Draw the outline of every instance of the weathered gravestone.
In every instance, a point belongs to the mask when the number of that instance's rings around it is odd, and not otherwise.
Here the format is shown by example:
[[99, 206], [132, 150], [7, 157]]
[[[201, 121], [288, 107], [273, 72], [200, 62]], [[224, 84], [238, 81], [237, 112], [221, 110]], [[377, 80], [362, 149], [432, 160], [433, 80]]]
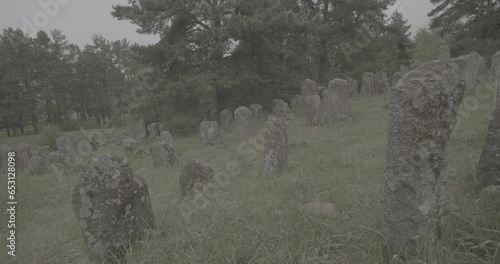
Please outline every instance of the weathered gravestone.
[[233, 120], [233, 116], [232, 112], [227, 109], [225, 109], [220, 112], [219, 118], [221, 126], [222, 130], [223, 129], [229, 126]]
[[375, 94], [374, 86], [375, 84], [374, 74], [370, 72], [366, 72], [363, 74], [361, 87], [360, 94], [361, 97], [369, 97]]
[[476, 87], [478, 84], [486, 74], [487, 72], [487, 60], [474, 51], [472, 53], [453, 59], [453, 61], [460, 65], [460, 69], [461, 75], [462, 80], [465, 81], [466, 89], [466, 94], [475, 94]]
[[498, 75], [495, 82], [496, 90], [496, 98], [494, 107], [488, 130], [486, 141], [478, 163], [476, 176], [479, 188], [483, 188], [489, 186], [500, 186], [500, 102], [500, 75]]
[[195, 158], [191, 158], [185, 165], [182, 171], [181, 175], [179, 179], [180, 187], [183, 196], [195, 192], [201, 191], [205, 185], [211, 184], [215, 182], [214, 172], [212, 168], [207, 164]]
[[389, 83], [387, 76], [388, 75], [384, 72], [378, 72], [375, 74], [374, 83], [374, 89], [378, 94], [382, 94], [383, 93], [390, 88]]
[[450, 48], [447, 46], [442, 46], [438, 48], [437, 55], [437, 60], [445, 60], [450, 59]]
[[142, 228], [154, 226], [154, 217], [147, 186], [145, 181], [140, 175], [133, 172], [127, 160], [107, 155], [98, 155], [88, 161], [75, 186], [72, 190], [72, 204], [86, 245], [93, 254], [104, 260], [121, 259], [126, 251], [141, 234]]
[[158, 123], [151, 123], [151, 127], [150, 134], [151, 137], [160, 137], [161, 133], [161, 131], [160, 131]]
[[303, 110], [305, 114], [306, 120], [306, 124], [309, 126], [319, 126], [321, 121], [320, 109], [321, 101], [320, 96], [316, 95], [310, 95], [312, 96], [307, 96], [303, 103]]
[[346, 79], [348, 87], [349, 95], [351, 98], [359, 96], [358, 95], [358, 81], [350, 77], [349, 77]]
[[122, 146], [125, 153], [129, 155], [133, 153], [133, 152], [137, 147], [138, 143], [135, 139], [131, 138], [124, 138], [122, 142]]
[[464, 93], [464, 87], [459, 77], [459, 66], [449, 60], [430, 62], [406, 74], [391, 91], [388, 135], [385, 193], [383, 209], [382, 235], [390, 250], [398, 251], [402, 247], [412, 252], [418, 250], [422, 245], [433, 242], [438, 238], [445, 205], [445, 189], [447, 162], [446, 158], [447, 143], [457, 121], [457, 111]]
[[[287, 129], [286, 125], [283, 120], [279, 118], [274, 115], [270, 115], [268, 118], [264, 134], [264, 148], [263, 171], [263, 176], [269, 176], [275, 173], [280, 172], [283, 170], [286, 164], [288, 156], [288, 140]], [[319, 97], [318, 95], [308, 96], [311, 97]]]
[[138, 137], [137, 139], [138, 143], [142, 144], [142, 145], [147, 143], [146, 139], [147, 137], [147, 129], [145, 119], [143, 116], [141, 116], [137, 124]]
[[302, 97], [306, 97], [311, 95], [315, 95], [318, 94], [317, 87], [316, 83], [313, 81], [309, 79], [306, 79], [303, 83], [301, 89], [301, 95]]
[[31, 150], [29, 146], [25, 143], [20, 143], [16, 151], [16, 167], [19, 168], [26, 168], [31, 157]]
[[212, 145], [214, 145], [218, 143], [220, 138], [220, 131], [217, 122], [213, 121], [202, 121], [200, 125], [200, 141], [203, 146]]
[[47, 166], [44, 160], [41, 156], [37, 155], [33, 155], [30, 159], [28, 163], [28, 167], [31, 172], [35, 174], [39, 174], [43, 173], [47, 171]]
[[335, 79], [329, 82], [328, 92], [326, 92], [325, 105], [327, 112], [327, 123], [331, 124], [335, 122], [347, 119], [351, 117], [351, 109], [349, 99], [349, 93], [347, 85], [347, 81], [340, 79]]
[[263, 116], [263, 109], [262, 105], [258, 104], [251, 104], [249, 108], [251, 111], [255, 119], [260, 118]]
[[76, 151], [76, 144], [74, 138], [71, 136], [66, 134], [62, 134], [57, 137], [56, 138], [56, 142], [57, 150], [66, 155], [68, 155], [75, 156], [77, 152]]
[[163, 131], [162, 133], [161, 131], [161, 135], [159, 139], [157, 139], [158, 141], [167, 143], [167, 144], [173, 148], [174, 146], [174, 142], [171, 134], [167, 131]]
[[246, 107], [241, 107], [237, 108], [234, 115], [236, 128], [237, 131], [237, 135], [239, 139], [246, 139], [252, 135], [253, 135], [253, 120], [251, 111]]
[[170, 167], [173, 163], [175, 160], [175, 152], [173, 148], [168, 143], [164, 142], [156, 142], [151, 146], [150, 151], [151, 156], [154, 164], [155, 166], [166, 167]]
[[[274, 99], [272, 102], [273, 106], [272, 110], [273, 112], [276, 116], [285, 120], [290, 120], [294, 118], [293, 114], [289, 106], [288, 107], [288, 103], [283, 100], [279, 99]], [[306, 103], [305, 102], [305, 98], [303, 96], [302, 98], [302, 104]]]

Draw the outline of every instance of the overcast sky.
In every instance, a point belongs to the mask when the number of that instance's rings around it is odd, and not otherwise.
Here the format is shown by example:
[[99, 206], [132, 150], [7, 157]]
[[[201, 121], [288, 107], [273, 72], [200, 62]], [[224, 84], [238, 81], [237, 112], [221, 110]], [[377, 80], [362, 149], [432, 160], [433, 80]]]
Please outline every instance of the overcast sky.
[[[158, 41], [158, 36], [153, 36], [143, 35], [136, 33], [136, 26], [126, 21], [119, 21], [111, 16], [112, 4], [127, 4], [127, 0], [0, 0], [0, 29], [2, 30], [9, 27], [20, 28], [34, 36], [33, 32], [36, 30], [43, 30], [48, 32], [52, 29], [61, 29], [71, 43], [75, 43], [81, 46], [91, 41], [91, 36], [95, 34], [101, 35], [110, 40], [117, 40], [126, 38], [132, 42], [143, 44], [154, 43]], [[411, 30], [414, 34], [418, 28], [426, 26], [429, 20], [426, 14], [431, 10], [432, 6], [428, 0], [400, 0], [397, 4], [391, 8], [389, 12], [393, 12], [396, 8], [401, 11], [413, 28]], [[43, 8], [44, 4], [48, 4], [49, 8]], [[57, 2], [57, 7], [52, 4]]]

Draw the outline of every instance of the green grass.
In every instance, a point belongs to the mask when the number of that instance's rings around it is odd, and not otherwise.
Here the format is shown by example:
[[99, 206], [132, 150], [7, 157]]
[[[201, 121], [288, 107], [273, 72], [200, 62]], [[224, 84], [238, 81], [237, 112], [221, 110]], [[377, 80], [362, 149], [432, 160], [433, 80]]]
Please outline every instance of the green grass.
[[[284, 174], [262, 179], [262, 152], [257, 141], [243, 144], [237, 140], [233, 129], [223, 132], [221, 144], [204, 148], [199, 142], [198, 136], [174, 137], [177, 161], [172, 168], [156, 169], [148, 155], [129, 157], [131, 166], [143, 176], [148, 183], [157, 225], [156, 229], [146, 231], [144, 238], [131, 248], [126, 257], [127, 263], [383, 263], [382, 249], [383, 241], [379, 234], [382, 207], [388, 119], [387, 95], [353, 100], [353, 120], [329, 126], [309, 129], [300, 113], [288, 124], [289, 144], [289, 162]], [[480, 102], [479, 108], [460, 120], [449, 143], [448, 207], [441, 239], [438, 244], [412, 257], [402, 253], [394, 257], [391, 263], [500, 263], [500, 194], [474, 192], [475, 167], [484, 143], [492, 106], [491, 97]], [[35, 176], [23, 171], [17, 174], [18, 207], [18, 257], [6, 258], [6, 247], [2, 246], [0, 263], [97, 263], [89, 258], [70, 201], [70, 190], [79, 175], [79, 170], [58, 177], [51, 173]], [[181, 200], [178, 179], [183, 164], [189, 157], [197, 157], [209, 163], [217, 173], [229, 172], [229, 182], [210, 196], [193, 203], [192, 198]], [[333, 219], [300, 211], [300, 206], [312, 201], [332, 202], [337, 207], [338, 217]], [[0, 143], [14, 143], [25, 142], [37, 147], [37, 136], [26, 136], [13, 139], [2, 137]], [[196, 209], [187, 222], [179, 208], [179, 204], [187, 204]], [[125, 156], [121, 148], [111, 145], [97, 152]], [[6, 227], [4, 223], [0, 228], [2, 238], [6, 237]], [[77, 139], [84, 139], [82, 132], [73, 132]], [[259, 130], [264, 126], [265, 119], [258, 121]], [[0, 189], [5, 190], [6, 180], [1, 180]], [[5, 203], [0, 209], [5, 212]], [[143, 149], [149, 149], [151, 142]]]

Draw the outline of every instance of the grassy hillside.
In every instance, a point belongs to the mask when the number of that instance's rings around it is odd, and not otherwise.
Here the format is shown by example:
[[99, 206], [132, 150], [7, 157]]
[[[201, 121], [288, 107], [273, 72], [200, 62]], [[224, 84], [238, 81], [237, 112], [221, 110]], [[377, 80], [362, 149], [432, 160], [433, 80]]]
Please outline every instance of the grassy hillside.
[[[289, 143], [289, 164], [284, 174], [262, 179], [262, 149], [258, 139], [241, 143], [237, 141], [233, 129], [222, 132], [222, 144], [202, 148], [197, 135], [186, 137], [174, 136], [177, 163], [170, 169], [154, 169], [151, 158], [145, 154], [129, 157], [132, 167], [142, 175], [148, 183], [158, 229], [147, 231], [144, 239], [127, 253], [128, 263], [360, 263], [382, 263], [380, 228], [383, 195], [388, 115], [388, 95], [363, 99], [353, 99], [353, 119], [330, 127], [307, 128], [303, 117], [297, 113], [295, 119], [288, 123]], [[476, 164], [483, 147], [492, 107], [492, 97], [479, 101], [478, 108], [463, 108], [470, 116], [460, 119], [449, 144], [448, 208], [446, 213], [442, 239], [439, 244], [415, 258], [405, 258], [403, 254], [392, 259], [392, 263], [500, 263], [500, 194], [487, 192], [477, 194], [473, 190]], [[73, 171], [60, 176], [49, 174], [35, 176], [25, 172], [18, 172], [18, 257], [12, 263], [95, 263], [88, 256], [70, 201], [70, 189], [75, 183], [80, 171]], [[198, 157], [211, 165], [218, 174], [229, 170], [228, 184], [204, 199], [181, 201], [178, 179], [183, 164], [189, 157]], [[335, 205], [338, 213], [336, 219], [300, 211], [301, 206], [312, 201], [330, 202]], [[1, 138], [0, 144], [25, 142], [38, 147], [37, 136], [26, 136], [13, 139]], [[124, 156], [122, 149], [110, 144], [97, 152]], [[186, 219], [179, 208], [181, 203], [197, 210]], [[1, 224], [1, 237], [6, 238], [6, 226]], [[73, 132], [77, 139], [84, 139], [82, 132]], [[258, 128], [263, 129], [265, 118], [258, 121]], [[1, 180], [0, 189], [6, 190], [6, 180]], [[6, 254], [2, 252], [0, 262], [4, 263]], [[0, 208], [5, 215], [5, 203]]]

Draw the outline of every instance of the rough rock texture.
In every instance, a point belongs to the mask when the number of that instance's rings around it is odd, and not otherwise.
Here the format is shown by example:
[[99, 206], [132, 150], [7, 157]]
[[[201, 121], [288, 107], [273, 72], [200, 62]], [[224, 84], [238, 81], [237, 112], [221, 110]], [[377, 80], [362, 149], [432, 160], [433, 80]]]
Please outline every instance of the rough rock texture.
[[460, 68], [461, 76], [462, 80], [466, 82], [466, 94], [474, 94], [479, 81], [486, 75], [487, 71], [487, 60], [474, 51], [472, 53], [453, 59], [453, 61], [459, 64]]
[[[263, 176], [269, 176], [275, 173], [280, 172], [283, 170], [286, 164], [288, 156], [288, 140], [287, 129], [286, 125], [283, 120], [279, 118], [274, 115], [270, 115], [267, 120], [266, 126], [264, 134], [264, 148], [263, 171]], [[311, 97], [319, 97], [318, 95], [308, 96]]]
[[246, 139], [252, 135], [253, 135], [253, 119], [251, 111], [246, 107], [241, 107], [237, 108], [234, 115], [236, 128], [237, 132], [237, 135], [239, 139]]
[[130, 137], [131, 138], [135, 138], [135, 133], [134, 133], [124, 130], [125, 131], [121, 131], [113, 140], [113, 143], [118, 146], [122, 144], [123, 139]]
[[30, 159], [28, 163], [28, 167], [32, 173], [36, 174], [40, 174], [45, 172], [46, 170], [47, 172], [47, 166], [44, 160], [41, 156], [37, 155], [33, 155]]
[[402, 72], [398, 71], [393, 74], [392, 81], [392, 87], [395, 87], [397, 83], [404, 75]]
[[162, 131], [161, 134], [160, 138], [157, 138], [158, 141], [167, 143], [167, 144], [173, 148], [174, 146], [174, 142], [171, 134], [167, 131]]
[[291, 100], [290, 105], [293, 110], [300, 109], [302, 108], [302, 96], [300, 95], [295, 95]]
[[439, 60], [445, 60], [450, 59], [450, 48], [447, 46], [442, 46], [438, 48], [437, 55], [436, 59]]
[[213, 121], [202, 121], [200, 125], [200, 141], [203, 146], [212, 145], [219, 143], [220, 135], [220, 131], [217, 122]]
[[327, 123], [331, 124], [335, 122], [347, 119], [351, 117], [351, 108], [349, 98], [349, 93], [347, 85], [347, 81], [340, 79], [335, 79], [330, 81], [328, 90], [326, 93], [325, 102], [325, 106], [327, 113], [326, 117], [327, 119]]
[[409, 69], [410, 71], [415, 69], [421, 66], [423, 64], [419, 62], [415, 62], [409, 65]]
[[160, 137], [161, 133], [161, 131], [160, 131], [158, 123], [151, 123], [150, 137]]
[[490, 123], [485, 144], [477, 166], [477, 179], [479, 188], [483, 188], [489, 186], [500, 186], [500, 102], [500, 76], [497, 76], [495, 84], [496, 86], [496, 100]]
[[132, 154], [132, 153], [137, 147], [138, 143], [135, 139], [131, 138], [126, 138], [122, 141], [122, 145], [123, 149], [126, 154]]
[[150, 151], [153, 162], [156, 166], [166, 167], [170, 167], [172, 165], [176, 158], [174, 149], [170, 145], [165, 142], [156, 142], [151, 146]]
[[255, 119], [260, 118], [263, 116], [263, 109], [262, 105], [258, 104], [251, 104], [249, 108], [251, 111]]
[[[490, 72], [490, 79], [494, 82], [496, 78], [497, 72], [498, 71], [500, 70], [500, 51], [497, 51], [493, 56], [491, 61]], [[500, 74], [499, 72], [498, 74]]]
[[361, 87], [360, 94], [361, 97], [369, 97], [375, 94], [375, 87], [374, 89], [375, 81], [374, 74], [370, 72], [366, 72], [363, 74]]
[[318, 94], [317, 87], [316, 83], [313, 81], [309, 79], [306, 79], [303, 83], [301, 89], [301, 96], [305, 97]]
[[92, 147], [90, 143], [88, 142], [82, 142], [77, 145], [77, 152], [80, 158], [81, 157], [86, 158], [92, 155]]
[[374, 83], [374, 88], [376, 93], [381, 94], [388, 90], [389, 90], [390, 86], [389, 81], [385, 72], [378, 72], [375, 74]]
[[91, 146], [94, 151], [98, 150], [98, 146], [101, 144], [99, 144], [99, 140], [98, 136], [93, 134], [88, 137], [89, 142]]
[[74, 139], [72, 136], [65, 134], [61, 134], [56, 138], [56, 142], [57, 150], [67, 155], [76, 155], [76, 144]]
[[400, 247], [406, 247], [410, 252], [415, 250], [425, 243], [432, 243], [438, 238], [445, 204], [445, 195], [447, 143], [456, 123], [458, 108], [464, 93], [464, 87], [459, 77], [459, 66], [449, 60], [442, 60], [428, 63], [406, 74], [392, 90], [389, 104], [390, 112], [389, 117], [385, 193], [383, 209], [382, 235], [385, 239], [390, 249], [397, 251]]
[[66, 154], [60, 151], [54, 151], [49, 154], [48, 159], [52, 164], [59, 168], [63, 168], [72, 167], [74, 164], [73, 156], [69, 155], [64, 155]]
[[318, 126], [320, 125], [321, 119], [320, 109], [321, 101], [320, 96], [316, 95], [310, 95], [312, 96], [307, 96], [304, 102], [303, 103], [303, 110], [305, 114], [306, 124], [309, 126], [314, 126], [312, 127]]
[[405, 65], [401, 65], [399, 69], [399, 70], [402, 74], [403, 76], [410, 71], [409, 67]]
[[32, 155], [30, 147], [25, 143], [20, 143], [16, 151], [16, 167], [19, 168], [26, 168], [28, 165], [28, 163]]
[[179, 180], [181, 191], [183, 195], [184, 195], [202, 190], [203, 185], [210, 184], [215, 182], [214, 173], [213, 169], [207, 164], [195, 158], [191, 158], [185, 165], [181, 174]]
[[349, 93], [349, 95], [351, 98], [359, 96], [358, 95], [358, 81], [350, 77], [349, 76], [346, 80], [347, 82]]
[[233, 116], [232, 112], [227, 109], [225, 109], [221, 111], [219, 117], [221, 128], [223, 129], [229, 126], [233, 120]]
[[43, 146], [39, 148], [38, 151], [39, 154], [42, 158], [47, 159], [49, 155], [52, 151], [52, 149], [48, 146]]
[[99, 155], [89, 160], [72, 191], [72, 204], [86, 245], [92, 253], [104, 260], [111, 260], [114, 256], [120, 259], [124, 253], [139, 236], [142, 228], [154, 226], [154, 217], [147, 186], [145, 181], [139, 174], [133, 173], [127, 160], [107, 155]]
[[15, 152], [15, 149], [11, 146], [9, 144], [5, 144], [0, 146], [0, 166], [1, 164], [0, 168], [7, 168], [8, 164], [8, 153], [11, 152]]
[[139, 120], [137, 124], [138, 137], [137, 139], [138, 143], [139, 143], [143, 145], [147, 143], [146, 139], [147, 137], [147, 128], [146, 126], [145, 119], [142, 115]]
[[[293, 114], [289, 106], [288, 107], [288, 103], [283, 100], [279, 99], [275, 99], [272, 101], [273, 105], [273, 112], [276, 116], [285, 120], [290, 120], [294, 118]], [[303, 96], [301, 104], [303, 105], [305, 103], [305, 99]]]

